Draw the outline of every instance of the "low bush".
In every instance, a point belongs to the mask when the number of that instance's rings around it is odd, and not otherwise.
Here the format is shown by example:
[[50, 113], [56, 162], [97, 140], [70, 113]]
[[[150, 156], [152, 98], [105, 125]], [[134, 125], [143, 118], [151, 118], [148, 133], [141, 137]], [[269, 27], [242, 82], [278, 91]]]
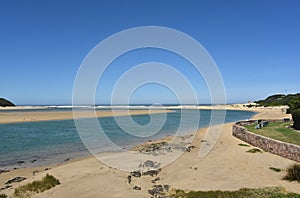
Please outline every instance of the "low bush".
[[297, 110], [292, 110], [291, 114], [292, 112], [292, 118], [294, 122], [293, 127], [294, 128], [298, 130], [300, 130], [300, 109], [295, 109]]
[[300, 164], [295, 164], [291, 166], [287, 169], [287, 175], [282, 179], [292, 181], [296, 181], [300, 182]]

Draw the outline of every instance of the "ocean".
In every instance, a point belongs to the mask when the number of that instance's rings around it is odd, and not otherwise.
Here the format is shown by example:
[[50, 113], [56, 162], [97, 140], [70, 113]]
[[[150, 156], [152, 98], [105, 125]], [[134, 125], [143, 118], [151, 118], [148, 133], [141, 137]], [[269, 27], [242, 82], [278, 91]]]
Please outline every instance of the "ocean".
[[[48, 121], [30, 122], [6, 124], [0, 124], [0, 169], [8, 169], [26, 167], [54, 164], [91, 155], [82, 142], [75, 126], [74, 120], [60, 120], [58, 121]], [[149, 136], [138, 137], [131, 134], [127, 133], [118, 125], [113, 117], [107, 117], [97, 118], [100, 124], [107, 137], [113, 142], [121, 148], [129, 149], [135, 145], [140, 143], [158, 139], [169, 135], [173, 135], [178, 130], [182, 113], [179, 109], [167, 113], [166, 121], [158, 132]], [[200, 113], [198, 128], [208, 127], [212, 110], [200, 110], [186, 109], [187, 115], [193, 120], [195, 113]], [[225, 123], [248, 119], [256, 113], [245, 111], [226, 110]], [[130, 117], [138, 124], [143, 126], [150, 122], [150, 115], [135, 115]], [[190, 131], [191, 124], [188, 121], [181, 126], [181, 130], [186, 131]], [[61, 108], [54, 108], [50, 111], [71, 111], [71, 109]], [[101, 151], [108, 151], [104, 144], [100, 142], [100, 148], [103, 144]], [[90, 119], [81, 119], [88, 123]], [[33, 111], [31, 110], [21, 110], [24, 111]], [[214, 110], [217, 111], [225, 111], [223, 110]], [[87, 125], [87, 131], [89, 126]], [[104, 109], [103, 111], [108, 111]]]

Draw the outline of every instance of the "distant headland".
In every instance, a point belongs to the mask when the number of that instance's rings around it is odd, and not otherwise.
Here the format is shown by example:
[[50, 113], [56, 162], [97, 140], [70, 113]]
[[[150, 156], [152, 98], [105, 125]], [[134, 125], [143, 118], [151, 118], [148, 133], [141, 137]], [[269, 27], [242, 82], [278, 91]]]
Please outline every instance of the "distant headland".
[[16, 105], [6, 99], [2, 98], [0, 98], [0, 106], [3, 107], [11, 107]]

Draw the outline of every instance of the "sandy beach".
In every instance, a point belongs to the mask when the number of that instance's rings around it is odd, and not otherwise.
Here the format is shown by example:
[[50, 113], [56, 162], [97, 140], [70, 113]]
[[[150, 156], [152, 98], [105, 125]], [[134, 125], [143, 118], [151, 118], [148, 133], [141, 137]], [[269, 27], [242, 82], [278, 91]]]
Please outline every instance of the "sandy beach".
[[[232, 136], [232, 122], [223, 126], [222, 133], [213, 149], [205, 157], [200, 158], [198, 154], [201, 142], [204, 140], [206, 128], [198, 130], [194, 140], [187, 138], [185, 146], [190, 146], [191, 150], [182, 154], [179, 158], [163, 168], [159, 171], [157, 176], [144, 175], [140, 177], [133, 177], [130, 185], [127, 178], [130, 172], [126, 171], [122, 171], [108, 166], [93, 157], [71, 161], [63, 164], [44, 167], [39, 167], [19, 169], [0, 174], [0, 188], [5, 187], [5, 182], [15, 177], [20, 176], [28, 178], [20, 183], [13, 183], [12, 187], [0, 191], [0, 192], [11, 196], [15, 187], [40, 179], [48, 173], [54, 176], [60, 180], [61, 184], [45, 192], [33, 195], [32, 197], [140, 197], [150, 197], [148, 190], [153, 188], [155, 184], [167, 185], [172, 189], [199, 190], [236, 190], [242, 188], [253, 188], [273, 186], [284, 186], [288, 191], [300, 193], [299, 183], [285, 181], [281, 179], [285, 174], [285, 171], [279, 172], [274, 172], [268, 168], [273, 167], [284, 169], [295, 162], [266, 152], [260, 153], [247, 153], [248, 147], [244, 147], [237, 145], [243, 141]], [[235, 106], [231, 106], [219, 108], [221, 109], [248, 110], [258, 112], [252, 119], [273, 118], [283, 118], [291, 116], [285, 114], [285, 108], [281, 107], [269, 108], [246, 108], [239, 105]], [[166, 159], [165, 155], [152, 156], [148, 154], [141, 154], [141, 152], [137, 154], [143, 156], [145, 160], [157, 161], [162, 158]], [[42, 120], [53, 119], [54, 115], [44, 113], [35, 114], [35, 120]], [[152, 144], [148, 142], [129, 152], [128, 158], [140, 151], [147, 145]], [[102, 157], [109, 159], [120, 159], [119, 164], [125, 161], [117, 157], [117, 153], [112, 154], [102, 154]], [[5, 116], [0, 112], [1, 123], [13, 122], [13, 115], [5, 121]], [[177, 149], [182, 143], [176, 138], [174, 141]], [[70, 115], [66, 113], [62, 113], [60, 119], [66, 119]], [[153, 143], [158, 143], [168, 141], [168, 137], [164, 139]], [[133, 190], [134, 185], [142, 188], [140, 190]], [[130, 164], [129, 165], [136, 166], [136, 164]], [[210, 107], [202, 107], [205, 109]], [[22, 116], [17, 120], [21, 120]]]

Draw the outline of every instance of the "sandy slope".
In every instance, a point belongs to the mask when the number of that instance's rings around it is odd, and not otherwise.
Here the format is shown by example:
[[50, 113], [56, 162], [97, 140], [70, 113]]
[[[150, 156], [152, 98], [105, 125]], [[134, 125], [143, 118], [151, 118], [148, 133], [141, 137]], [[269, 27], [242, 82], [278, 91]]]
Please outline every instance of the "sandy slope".
[[[296, 192], [300, 193], [300, 184], [296, 182], [289, 182], [281, 180], [285, 172], [277, 173], [269, 169], [270, 166], [284, 169], [295, 162], [275, 155], [267, 153], [247, 153], [248, 147], [242, 147], [238, 145], [241, 141], [231, 135], [232, 123], [224, 125], [221, 135], [213, 149], [203, 158], [198, 158], [198, 152], [202, 139], [203, 141], [206, 129], [199, 130], [192, 144], [197, 147], [190, 152], [185, 153], [175, 161], [162, 169], [158, 176], [161, 179], [155, 184], [167, 184], [174, 188], [197, 190], [231, 190], [248, 187], [284, 186], [290, 191]], [[40, 167], [41, 172], [37, 173], [36, 176], [32, 176], [33, 168], [13, 171], [9, 173], [2, 173], [0, 176], [0, 187], [2, 187], [4, 182], [15, 176], [24, 176], [30, 178], [20, 183], [23, 184], [41, 178], [47, 173], [55, 176], [61, 181], [61, 185], [42, 193], [34, 195], [33, 197], [150, 197], [147, 191], [154, 185], [151, 181], [156, 177], [144, 176], [140, 178], [133, 178], [132, 183], [128, 184], [127, 180], [128, 172], [108, 167], [94, 158], [86, 158], [88, 159], [79, 160], [54, 167], [50, 170], [46, 171], [42, 171], [44, 167]], [[282, 118], [286, 116], [280, 108], [275, 108], [271, 109], [259, 109], [259, 114], [255, 115], [255, 118]], [[131, 189], [135, 185], [139, 186], [143, 189], [139, 191]], [[12, 194], [13, 189], [3, 191], [8, 194]], [[21, 184], [14, 184], [15, 187]], [[125, 160], [120, 159], [120, 163]]]

